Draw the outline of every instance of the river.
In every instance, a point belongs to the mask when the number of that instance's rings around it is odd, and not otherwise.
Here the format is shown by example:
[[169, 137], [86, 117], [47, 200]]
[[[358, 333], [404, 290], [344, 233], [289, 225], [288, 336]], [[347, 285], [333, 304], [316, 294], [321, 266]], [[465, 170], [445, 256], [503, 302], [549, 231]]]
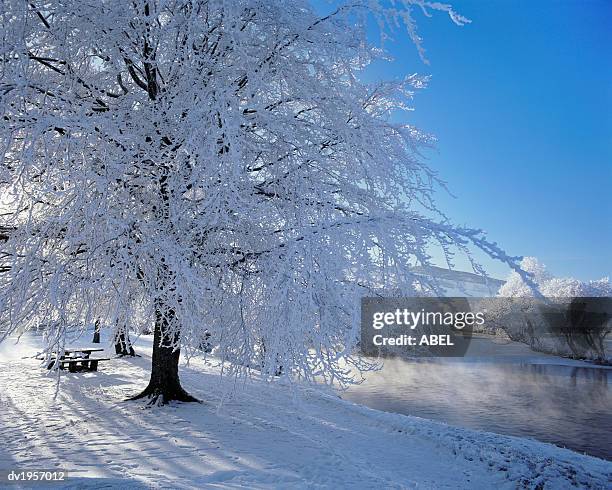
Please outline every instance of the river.
[[536, 439], [612, 461], [612, 369], [535, 353], [522, 344], [503, 342], [491, 337], [482, 336], [474, 339], [466, 357], [459, 359], [422, 359], [416, 360], [386, 359], [382, 370], [365, 374], [366, 378], [362, 384], [351, 387], [343, 394], [343, 398], [380, 410], [416, 416], [440, 421], [456, 426]]

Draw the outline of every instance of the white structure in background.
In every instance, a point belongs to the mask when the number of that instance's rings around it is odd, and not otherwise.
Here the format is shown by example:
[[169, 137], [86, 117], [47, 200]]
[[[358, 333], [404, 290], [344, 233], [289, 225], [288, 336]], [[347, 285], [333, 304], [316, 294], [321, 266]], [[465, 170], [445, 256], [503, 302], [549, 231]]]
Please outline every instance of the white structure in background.
[[452, 270], [434, 266], [417, 266], [411, 272], [436, 280], [439, 285], [444, 289], [444, 296], [451, 297], [488, 297], [497, 295], [499, 289], [505, 282], [505, 281], [468, 272]]

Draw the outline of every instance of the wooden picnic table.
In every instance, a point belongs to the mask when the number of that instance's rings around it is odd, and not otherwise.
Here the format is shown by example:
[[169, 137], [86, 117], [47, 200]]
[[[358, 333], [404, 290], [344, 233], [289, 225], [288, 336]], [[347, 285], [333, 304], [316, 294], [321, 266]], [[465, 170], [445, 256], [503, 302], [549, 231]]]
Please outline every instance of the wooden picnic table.
[[105, 349], [101, 348], [79, 347], [77, 348], [72, 348], [64, 349], [64, 354], [77, 354], [81, 353], [85, 356], [88, 356], [93, 352], [105, 351], [103, 350]]
[[[92, 352], [97, 352], [104, 351], [104, 348], [74, 347], [72, 348], [64, 349], [63, 354], [59, 358], [60, 369], [64, 369], [67, 365], [70, 372], [76, 372], [80, 370], [97, 371], [99, 361], [106, 361], [111, 359], [109, 358], [91, 358], [90, 356]], [[54, 352], [50, 361], [47, 368], [51, 369], [55, 366], [58, 355], [58, 352]]]

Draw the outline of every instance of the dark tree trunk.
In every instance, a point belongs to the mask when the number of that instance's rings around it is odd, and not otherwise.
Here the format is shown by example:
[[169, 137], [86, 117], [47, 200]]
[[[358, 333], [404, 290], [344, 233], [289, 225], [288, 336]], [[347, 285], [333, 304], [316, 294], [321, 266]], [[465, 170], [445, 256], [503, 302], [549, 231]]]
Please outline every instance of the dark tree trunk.
[[[178, 348], [179, 338], [178, 329], [172, 329], [171, 325], [176, 321], [176, 313], [172, 308], [168, 308], [162, 302], [156, 304], [151, 376], [148, 386], [144, 391], [131, 399], [149, 398], [149, 404], [164, 404], [174, 400], [188, 402], [199, 401], [187, 393], [181, 386], [178, 371], [180, 352]], [[169, 206], [171, 193], [168, 189], [168, 179], [169, 171], [168, 167], [162, 167], [162, 171], [159, 177], [159, 193], [162, 205], [155, 213], [161, 223], [168, 224], [170, 220]], [[159, 92], [159, 86], [157, 80], [158, 69], [152, 61], [145, 61], [144, 66], [146, 77], [146, 85], [150, 100], [155, 101]], [[160, 288], [172, 290], [172, 274], [162, 259], [162, 269], [166, 278], [159, 283]], [[149, 40], [145, 36], [143, 48], [143, 59], [148, 60], [154, 60], [154, 50]], [[149, 5], [145, 2], [144, 13], [148, 18], [150, 14]], [[167, 142], [162, 139], [164, 147], [170, 139], [166, 138]], [[132, 73], [134, 80], [138, 78]]]
[[128, 356], [134, 356], [136, 355], [128, 335], [124, 331], [115, 337], [115, 350], [117, 355]]
[[156, 314], [156, 320], [154, 334], [151, 376], [149, 384], [145, 390], [131, 399], [149, 398], [150, 405], [165, 404], [173, 400], [187, 402], [197, 402], [198, 400], [186, 392], [182, 387], [180, 383], [178, 370], [180, 354], [180, 349], [173, 349], [173, 345], [178, 345], [178, 333], [172, 334], [169, 330], [169, 322], [175, 313], [171, 311], [165, 316], [158, 310]]
[[[266, 354], [266, 344], [263, 338], [260, 340], [261, 344], [261, 370], [265, 372], [267, 359]], [[283, 373], [283, 367], [280, 361], [278, 354], [276, 356], [274, 370], [274, 376], [281, 376]]]
[[94, 326], [94, 333], [92, 342], [95, 343], [100, 343], [100, 325], [98, 320], [96, 320]]

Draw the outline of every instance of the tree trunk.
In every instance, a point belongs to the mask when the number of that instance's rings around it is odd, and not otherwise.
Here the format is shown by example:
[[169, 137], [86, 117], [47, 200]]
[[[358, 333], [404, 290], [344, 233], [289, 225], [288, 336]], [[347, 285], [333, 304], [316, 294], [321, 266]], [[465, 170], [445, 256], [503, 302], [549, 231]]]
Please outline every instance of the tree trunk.
[[115, 350], [117, 355], [128, 356], [136, 356], [135, 352], [132, 345], [128, 335], [124, 330], [123, 332], [116, 336], [115, 341]]
[[180, 349], [172, 347], [178, 345], [179, 333], [171, 333], [169, 327], [169, 320], [175, 316], [172, 310], [165, 316], [157, 309], [154, 334], [151, 376], [149, 384], [145, 390], [131, 399], [149, 398], [149, 405], [162, 405], [174, 400], [186, 402], [197, 402], [198, 400], [186, 392], [182, 387], [180, 383], [178, 369], [180, 354]]
[[94, 333], [92, 342], [95, 343], [100, 343], [100, 327], [99, 320], [96, 320], [94, 326]]

